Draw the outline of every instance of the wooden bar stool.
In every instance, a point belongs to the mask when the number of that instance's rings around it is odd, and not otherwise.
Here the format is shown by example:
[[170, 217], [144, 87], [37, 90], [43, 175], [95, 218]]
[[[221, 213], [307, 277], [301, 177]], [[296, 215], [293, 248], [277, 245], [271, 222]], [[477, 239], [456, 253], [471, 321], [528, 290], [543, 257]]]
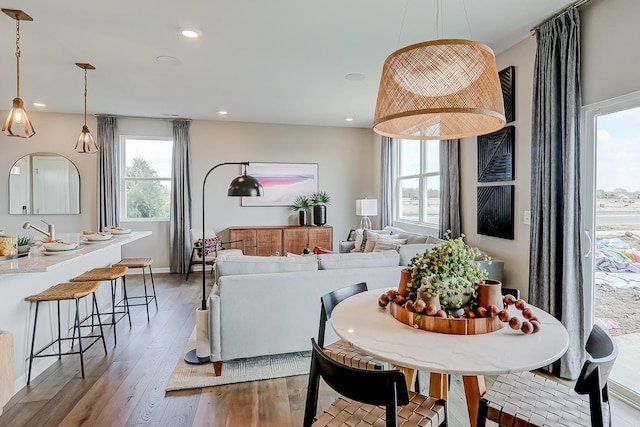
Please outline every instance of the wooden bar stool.
[[[33, 333], [29, 363], [27, 385], [29, 385], [32, 368], [33, 359], [37, 357], [49, 357], [56, 356], [60, 359], [62, 355], [80, 354], [80, 358], [82, 377], [85, 378], [83, 353], [99, 340], [102, 339], [106, 356], [107, 352], [102, 325], [99, 325], [100, 331], [100, 335], [95, 335], [89, 334], [82, 336], [80, 326], [79, 300], [91, 294], [93, 299], [92, 304], [92, 310], [99, 314], [99, 310], [95, 295], [95, 291], [99, 286], [99, 282], [95, 281], [89, 281], [81, 283], [61, 283], [51, 287], [40, 293], [26, 297], [25, 301], [36, 302]], [[48, 344], [39, 350], [34, 352], [38, 315], [38, 311], [40, 302], [48, 302], [51, 301], [57, 301], [58, 333], [58, 337]], [[61, 333], [60, 300], [75, 300], [76, 309], [73, 333], [72, 337], [62, 338]], [[67, 340], [72, 340], [72, 349], [75, 338], [76, 330], [78, 334], [78, 351], [70, 351], [66, 353], [62, 354], [62, 341]], [[58, 343], [58, 349], [57, 353], [49, 354], [41, 354], [42, 352]], [[88, 346], [84, 347], [81, 339], [94, 338]]]
[[[116, 324], [126, 316], [128, 317], [130, 328], [131, 322], [127, 295], [126, 284], [124, 280], [124, 276], [127, 271], [127, 266], [121, 266], [117, 267], [113, 266], [111, 267], [95, 268], [71, 279], [72, 282], [110, 281], [111, 287], [112, 312], [94, 313], [81, 320], [81, 324], [86, 322], [87, 320], [91, 320], [91, 325], [81, 325], [84, 327], [93, 326], [95, 317], [101, 325], [107, 325], [109, 324], [113, 326], [114, 340], [114, 346], [117, 345], [117, 341]], [[116, 303], [116, 286], [118, 278], [122, 278], [122, 300]], [[111, 315], [111, 322], [103, 322], [101, 316], [108, 316]]]
[[[119, 266], [124, 266], [128, 268], [142, 268], [142, 273], [144, 289], [144, 296], [129, 296], [128, 300], [139, 299], [144, 299], [144, 302], [136, 303], [128, 303], [129, 307], [134, 306], [139, 306], [146, 305], [147, 319], [149, 322], [149, 305], [151, 301], [155, 301], [156, 310], [158, 310], [157, 299], [151, 265], [153, 264], [154, 260], [152, 257], [138, 257], [136, 258], [124, 258], [117, 263], [113, 264], [114, 267]], [[153, 293], [153, 295], [149, 295], [147, 291], [147, 286], [145, 270], [148, 266]], [[125, 280], [124, 276], [122, 280]]]

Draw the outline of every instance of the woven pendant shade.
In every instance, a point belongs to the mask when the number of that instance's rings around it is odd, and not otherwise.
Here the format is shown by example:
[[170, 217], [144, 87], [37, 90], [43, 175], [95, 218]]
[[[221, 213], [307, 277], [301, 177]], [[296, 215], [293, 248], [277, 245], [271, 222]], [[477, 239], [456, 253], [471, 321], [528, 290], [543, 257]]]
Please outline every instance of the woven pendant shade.
[[374, 132], [391, 137], [406, 139], [455, 139], [486, 134], [502, 128], [505, 123], [503, 99], [493, 51], [488, 46], [474, 41], [455, 39], [443, 39], [411, 45], [392, 53], [384, 63], [374, 118]]

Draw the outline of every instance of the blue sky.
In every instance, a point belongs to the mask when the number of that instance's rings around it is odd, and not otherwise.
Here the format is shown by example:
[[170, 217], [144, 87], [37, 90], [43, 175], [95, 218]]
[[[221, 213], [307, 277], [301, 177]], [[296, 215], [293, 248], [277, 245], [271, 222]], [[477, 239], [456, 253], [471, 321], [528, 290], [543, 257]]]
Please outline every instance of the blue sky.
[[596, 187], [609, 192], [615, 188], [623, 188], [629, 191], [640, 191], [640, 179], [636, 179], [636, 173], [640, 173], [640, 107], [597, 117], [597, 156]]

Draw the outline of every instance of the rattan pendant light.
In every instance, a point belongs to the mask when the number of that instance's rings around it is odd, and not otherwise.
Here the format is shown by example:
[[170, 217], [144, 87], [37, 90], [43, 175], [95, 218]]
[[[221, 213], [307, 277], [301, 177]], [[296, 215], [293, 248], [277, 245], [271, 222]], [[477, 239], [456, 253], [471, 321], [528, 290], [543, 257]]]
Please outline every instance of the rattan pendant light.
[[488, 46], [474, 41], [458, 39], [442, 39], [415, 44], [398, 50], [390, 55], [384, 63], [374, 118], [374, 131], [379, 134], [401, 139], [454, 139], [486, 134], [504, 127], [505, 120], [502, 94], [493, 51]]
[[95, 153], [98, 151], [97, 145], [88, 128], [86, 119], [87, 115], [87, 70], [93, 70], [97, 69], [93, 65], [86, 63], [76, 63], [76, 65], [84, 70], [84, 125], [75, 146], [75, 151], [79, 153], [86, 153], [90, 154]]
[[3, 8], [1, 11], [16, 20], [16, 62], [17, 76], [16, 80], [17, 86], [17, 95], [13, 100], [12, 107], [2, 128], [2, 133], [10, 137], [30, 138], [35, 134], [35, 130], [25, 110], [23, 101], [20, 97], [20, 34], [19, 27], [20, 21], [34, 21], [31, 17], [22, 10], [7, 9]]

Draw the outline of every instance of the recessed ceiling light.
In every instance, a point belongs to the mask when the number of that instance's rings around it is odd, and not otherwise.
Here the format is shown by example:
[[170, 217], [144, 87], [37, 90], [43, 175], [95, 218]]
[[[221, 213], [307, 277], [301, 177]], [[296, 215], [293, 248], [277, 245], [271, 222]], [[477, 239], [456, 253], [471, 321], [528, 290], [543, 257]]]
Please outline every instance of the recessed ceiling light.
[[172, 56], [156, 56], [156, 61], [162, 64], [176, 66], [181, 65], [181, 61], [177, 58]]
[[223, 110], [219, 110], [218, 113], [220, 115], [227, 115], [228, 113], [227, 111]]
[[180, 33], [185, 37], [194, 39], [200, 37], [201, 33], [199, 30], [191, 28], [180, 28]]
[[46, 107], [46, 104], [38, 102], [34, 102], [32, 105], [36, 107]]
[[344, 119], [346, 120], [344, 121], [351, 122], [354, 120], [354, 119], [350, 117], [348, 117]]
[[361, 81], [365, 79], [365, 75], [361, 73], [350, 73], [345, 76], [345, 80], [346, 79], [350, 81]]

